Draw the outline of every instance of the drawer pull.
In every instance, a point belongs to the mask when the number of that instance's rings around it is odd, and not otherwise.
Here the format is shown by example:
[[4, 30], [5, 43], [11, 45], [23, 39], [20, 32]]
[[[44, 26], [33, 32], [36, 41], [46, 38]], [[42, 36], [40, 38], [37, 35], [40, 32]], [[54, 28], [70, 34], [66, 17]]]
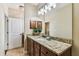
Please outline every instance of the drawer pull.
[[45, 53], [48, 54], [48, 52]]

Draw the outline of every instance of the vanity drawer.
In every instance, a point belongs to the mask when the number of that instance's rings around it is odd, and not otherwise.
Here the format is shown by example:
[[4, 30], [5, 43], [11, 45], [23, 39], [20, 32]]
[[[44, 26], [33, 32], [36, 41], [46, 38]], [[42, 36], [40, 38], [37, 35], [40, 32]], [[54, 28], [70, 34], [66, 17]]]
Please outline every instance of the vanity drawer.
[[41, 53], [47, 56], [55, 56], [57, 55], [45, 47], [43, 46], [41, 46]]

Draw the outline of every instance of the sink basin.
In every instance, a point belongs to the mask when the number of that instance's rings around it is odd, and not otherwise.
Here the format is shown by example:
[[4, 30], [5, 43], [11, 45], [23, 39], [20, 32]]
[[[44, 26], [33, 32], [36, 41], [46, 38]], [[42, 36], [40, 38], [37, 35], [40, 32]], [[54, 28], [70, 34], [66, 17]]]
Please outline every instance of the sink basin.
[[44, 36], [40, 36], [44, 39], [49, 40], [53, 39], [52, 38], [52, 37], [43, 35]]
[[40, 36], [42, 37], [49, 41], [52, 40], [57, 40], [57, 38], [55, 37], [48, 36], [44, 35]]
[[[46, 38], [41, 37], [37, 39], [39, 40], [38, 41], [45, 44], [50, 47], [54, 48], [55, 49], [60, 48], [60, 44], [59, 46], [56, 42], [53, 41], [53, 44], [50, 39], [46, 39]], [[56, 45], [57, 45], [57, 46], [56, 47]]]
[[46, 38], [40, 37], [36, 39], [39, 40], [44, 40], [45, 42]]

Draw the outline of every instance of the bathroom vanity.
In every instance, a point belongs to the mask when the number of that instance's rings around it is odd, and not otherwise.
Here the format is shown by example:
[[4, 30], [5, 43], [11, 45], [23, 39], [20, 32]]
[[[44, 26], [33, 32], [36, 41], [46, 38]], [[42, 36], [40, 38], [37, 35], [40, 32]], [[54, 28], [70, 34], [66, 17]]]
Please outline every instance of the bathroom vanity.
[[27, 55], [32, 56], [71, 56], [71, 46], [73, 45], [66, 43], [62, 42], [52, 39], [53, 40], [48, 40], [45, 38], [38, 36], [27, 36], [27, 48], [26, 46], [27, 50]]

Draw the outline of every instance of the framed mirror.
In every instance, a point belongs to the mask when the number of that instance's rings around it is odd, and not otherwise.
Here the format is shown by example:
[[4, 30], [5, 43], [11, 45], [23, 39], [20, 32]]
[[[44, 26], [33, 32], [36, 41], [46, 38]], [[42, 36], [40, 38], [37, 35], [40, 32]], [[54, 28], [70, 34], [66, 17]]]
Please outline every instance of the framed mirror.
[[35, 29], [36, 27], [36, 21], [30, 21], [30, 29]]
[[38, 29], [42, 29], [42, 21], [37, 21], [37, 27]]

